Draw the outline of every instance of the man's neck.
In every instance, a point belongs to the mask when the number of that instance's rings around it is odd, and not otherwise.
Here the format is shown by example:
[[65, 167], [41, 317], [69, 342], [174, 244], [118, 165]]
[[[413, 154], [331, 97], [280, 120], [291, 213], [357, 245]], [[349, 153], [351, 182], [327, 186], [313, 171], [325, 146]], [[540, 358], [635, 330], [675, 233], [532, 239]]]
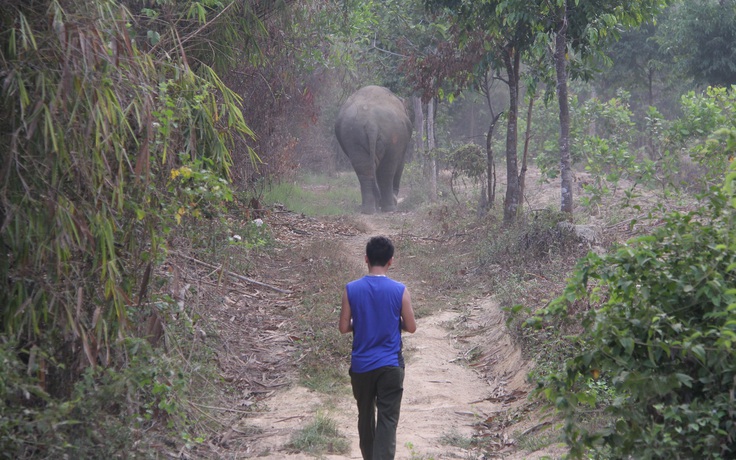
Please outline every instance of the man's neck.
[[388, 267], [386, 266], [383, 267], [379, 266], [373, 266], [369, 268], [368, 276], [386, 276], [388, 271]]

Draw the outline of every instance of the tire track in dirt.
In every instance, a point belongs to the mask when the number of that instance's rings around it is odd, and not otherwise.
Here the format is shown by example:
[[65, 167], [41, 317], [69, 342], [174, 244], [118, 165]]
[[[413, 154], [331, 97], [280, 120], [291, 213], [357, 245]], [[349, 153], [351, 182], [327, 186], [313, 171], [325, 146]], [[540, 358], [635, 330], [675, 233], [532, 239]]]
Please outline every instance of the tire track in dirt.
[[[404, 395], [397, 437], [397, 459], [423, 459], [476, 458], [472, 453], [446, 443], [448, 437], [468, 439], [473, 435], [475, 424], [507, 409], [508, 405], [489, 402], [489, 395], [497, 393], [501, 385], [506, 392], [523, 386], [523, 370], [510, 368], [502, 381], [486, 379], [480, 373], [464, 364], [460, 354], [468, 351], [450, 331], [462, 315], [472, 315], [480, 328], [493, 328], [491, 336], [499, 342], [493, 358], [496, 364], [519, 354], [510, 340], [502, 341], [505, 329], [497, 304], [484, 298], [467, 313], [449, 304], [431, 316], [418, 318], [416, 334], [404, 334], [404, 346], [407, 363]], [[346, 455], [323, 455], [327, 459], [361, 459], [357, 429], [357, 408], [347, 386], [345, 394], [337, 396], [323, 395], [298, 386], [277, 393], [266, 401], [267, 409], [247, 418], [247, 424], [258, 432], [247, 452], [241, 452], [242, 458], [252, 456], [268, 459], [313, 459], [313, 455], [285, 452], [282, 447], [289, 442], [291, 435], [307, 425], [319, 412], [336, 421], [339, 431], [348, 438], [352, 450]], [[401, 213], [359, 217], [366, 231], [362, 234], [345, 238], [341, 243], [350, 258], [364, 270], [363, 256], [365, 244], [370, 236], [384, 234], [396, 240], [403, 225]], [[423, 302], [436, 302], [443, 297], [429, 286], [420, 286], [421, 281], [406, 276], [401, 264], [412, 263], [397, 252], [396, 260], [388, 275], [406, 284], [412, 294], [415, 309]]]

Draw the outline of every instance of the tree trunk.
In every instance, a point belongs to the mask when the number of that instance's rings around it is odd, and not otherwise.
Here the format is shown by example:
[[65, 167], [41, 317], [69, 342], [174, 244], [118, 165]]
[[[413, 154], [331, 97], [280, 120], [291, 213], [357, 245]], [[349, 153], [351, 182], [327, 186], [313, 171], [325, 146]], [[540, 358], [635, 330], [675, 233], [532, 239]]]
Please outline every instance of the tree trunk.
[[[647, 145], [648, 155], [650, 159], [655, 161], [659, 159], [655, 147], [654, 134], [652, 130], [650, 129], [647, 134]], [[648, 69], [648, 103], [650, 107], [654, 107], [653, 83], [654, 75], [654, 71], [651, 66]]]
[[484, 194], [482, 201], [482, 210], [485, 211], [492, 208], [495, 204], [496, 178], [495, 158], [492, 148], [492, 142], [496, 124], [503, 112], [495, 113], [491, 93], [494, 80], [492, 68], [483, 75], [483, 83], [480, 87], [480, 92], [485, 96], [487, 105], [490, 112], [491, 119], [486, 136], [486, 157], [487, 155], [486, 172], [487, 180], [482, 189]]
[[434, 148], [435, 150], [434, 121], [435, 121], [434, 114], [434, 98], [429, 100], [427, 107], [427, 139], [429, 167], [430, 195], [430, 199], [432, 202], [436, 201], [437, 195], [437, 169]]
[[506, 146], [507, 178], [507, 187], [504, 205], [504, 222], [506, 223], [514, 221], [517, 215], [520, 200], [519, 193], [518, 171], [517, 160], [517, 140], [519, 76], [520, 55], [514, 48], [507, 48], [503, 50], [504, 63], [508, 74], [509, 98], [509, 104]]
[[425, 156], [425, 142], [423, 105], [420, 97], [416, 96], [412, 97], [414, 116], [414, 127], [415, 131], [414, 138], [414, 154], [412, 159], [423, 160]]
[[500, 112], [494, 116], [489, 126], [486, 138], [487, 168], [487, 200], [486, 207], [489, 209], [494, 206], [495, 198], [496, 179], [494, 154], [492, 148], [492, 139], [496, 124], [502, 112]]
[[530, 95], [529, 104], [527, 112], [525, 137], [524, 142], [524, 147], [522, 155], [522, 164], [521, 171], [519, 175], [519, 189], [520, 199], [523, 199], [525, 187], [525, 177], [527, 170], [527, 166], [528, 152], [531, 135], [532, 118], [534, 102], [534, 97]]
[[470, 139], [475, 139], [476, 117], [476, 109], [474, 105], [470, 107], [470, 122], [469, 133]]
[[[596, 117], [592, 117], [589, 126], [587, 133], [588, 137], [593, 137], [597, 135], [597, 124]], [[595, 87], [596, 86], [592, 86], [591, 91], [591, 97], [590, 95], [591, 100], [597, 100], [597, 91]]]
[[554, 56], [557, 80], [557, 93], [559, 105], [560, 133], [559, 139], [561, 182], [561, 212], [568, 214], [568, 218], [572, 220], [573, 206], [572, 167], [569, 142], [570, 122], [567, 82], [566, 44], [567, 20], [567, 1], [563, 0], [559, 17], [559, 27], [556, 35]]

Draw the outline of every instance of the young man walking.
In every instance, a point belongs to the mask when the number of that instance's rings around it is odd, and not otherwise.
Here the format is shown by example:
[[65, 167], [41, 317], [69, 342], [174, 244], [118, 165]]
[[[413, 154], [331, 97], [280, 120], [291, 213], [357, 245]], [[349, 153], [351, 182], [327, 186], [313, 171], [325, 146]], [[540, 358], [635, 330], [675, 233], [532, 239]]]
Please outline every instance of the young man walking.
[[403, 391], [404, 370], [401, 331], [415, 332], [416, 324], [409, 292], [403, 284], [387, 277], [388, 270], [393, 262], [394, 246], [387, 237], [378, 236], [370, 239], [366, 246], [365, 261], [368, 267], [368, 275], [347, 284], [342, 297], [342, 306], [339, 321], [339, 329], [341, 333], [353, 332], [353, 341], [350, 373], [353, 392], [358, 408], [358, 429], [363, 460], [394, 460], [396, 448], [396, 434]]

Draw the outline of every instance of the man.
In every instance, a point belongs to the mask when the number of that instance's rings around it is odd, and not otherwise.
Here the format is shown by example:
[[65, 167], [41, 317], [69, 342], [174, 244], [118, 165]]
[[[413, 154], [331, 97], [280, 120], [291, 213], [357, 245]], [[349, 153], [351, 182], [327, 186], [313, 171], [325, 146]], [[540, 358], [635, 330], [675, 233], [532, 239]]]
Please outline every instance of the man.
[[350, 373], [353, 392], [358, 408], [358, 429], [363, 460], [387, 460], [394, 459], [396, 448], [396, 434], [403, 391], [404, 367], [402, 348], [401, 331], [415, 332], [416, 324], [409, 292], [403, 284], [387, 277], [388, 270], [393, 262], [394, 247], [391, 241], [382, 235], [370, 239], [366, 246], [365, 261], [368, 267], [368, 275], [347, 284], [342, 297], [342, 306], [339, 321], [339, 329], [341, 333], [353, 332], [353, 341]]

